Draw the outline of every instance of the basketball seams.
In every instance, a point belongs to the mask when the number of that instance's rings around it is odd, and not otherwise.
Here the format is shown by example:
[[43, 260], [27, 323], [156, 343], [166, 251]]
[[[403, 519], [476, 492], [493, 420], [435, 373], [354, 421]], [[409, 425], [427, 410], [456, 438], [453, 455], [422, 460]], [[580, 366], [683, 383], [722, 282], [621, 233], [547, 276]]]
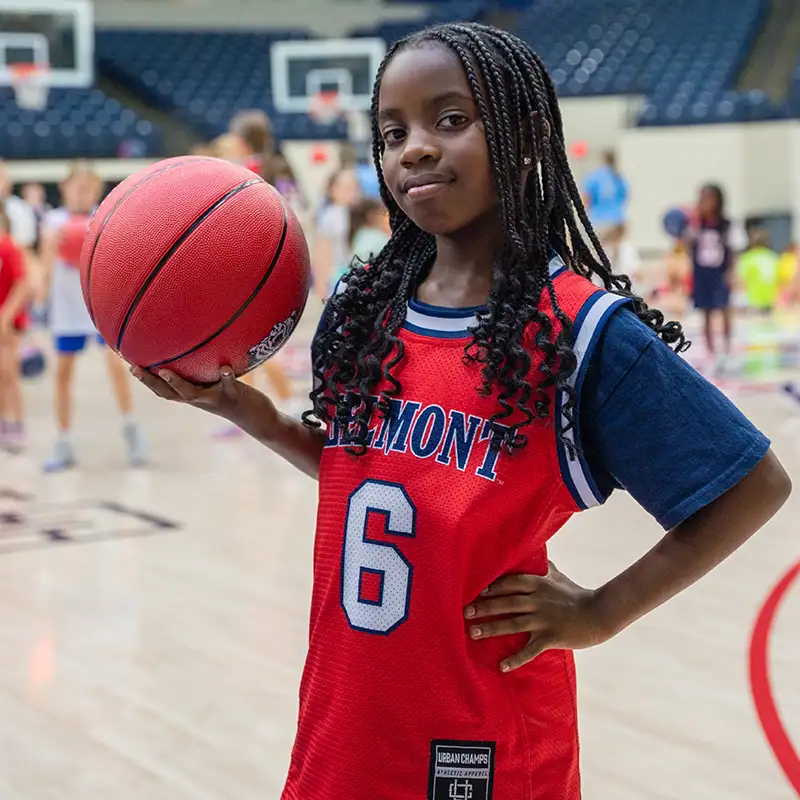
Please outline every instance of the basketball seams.
[[109, 211], [103, 220], [95, 237], [87, 263], [85, 278], [85, 301], [92, 323], [96, 325], [95, 317], [91, 300], [91, 276], [94, 257], [101, 237], [110, 219], [124, 202], [139, 188], [151, 179], [175, 168], [197, 161], [199, 157], [187, 157], [156, 170], [144, 176], [126, 191]]
[[289, 230], [289, 215], [285, 201], [281, 194], [268, 183], [259, 178], [256, 182], [266, 184], [270, 191], [278, 198], [283, 214], [283, 223], [279, 241], [270, 263], [256, 286], [240, 306], [222, 326], [203, 340], [178, 355], [147, 365], [146, 369], [151, 370], [180, 360], [204, 347], [224, 332], [238, 319], [261, 292], [278, 263], [282, 254]]
[[[120, 326], [115, 345], [115, 350], [120, 351], [123, 338], [135, 310], [144, 297], [148, 289], [159, 274], [179, 248], [202, 224], [208, 218], [227, 201], [241, 192], [252, 186], [266, 183], [259, 176], [244, 181], [226, 192], [223, 196], [217, 199], [196, 218], [176, 239], [146, 277], [129, 306]], [[285, 237], [286, 220], [285, 207], [284, 209], [284, 228], [283, 237]]]

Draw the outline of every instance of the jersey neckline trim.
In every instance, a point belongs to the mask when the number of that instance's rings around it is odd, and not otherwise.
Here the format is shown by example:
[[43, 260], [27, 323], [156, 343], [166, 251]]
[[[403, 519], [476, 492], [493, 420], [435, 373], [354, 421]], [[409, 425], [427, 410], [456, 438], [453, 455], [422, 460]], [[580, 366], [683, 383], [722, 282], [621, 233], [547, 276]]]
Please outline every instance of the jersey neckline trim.
[[[420, 301], [412, 297], [408, 302], [405, 322], [402, 328], [418, 335], [442, 339], [451, 339], [466, 338], [472, 335], [472, 328], [478, 323], [480, 314], [485, 312], [487, 306], [479, 306], [452, 308], [432, 305]], [[550, 278], [554, 278], [568, 270], [560, 256], [554, 255], [549, 264]]]

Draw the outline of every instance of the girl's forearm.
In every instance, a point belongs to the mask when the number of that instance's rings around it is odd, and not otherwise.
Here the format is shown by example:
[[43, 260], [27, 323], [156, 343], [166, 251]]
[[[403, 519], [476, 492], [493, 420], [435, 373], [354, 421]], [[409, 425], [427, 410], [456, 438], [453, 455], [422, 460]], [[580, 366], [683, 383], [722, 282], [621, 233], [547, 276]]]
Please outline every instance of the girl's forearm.
[[261, 440], [264, 444], [308, 476], [318, 480], [320, 463], [325, 441], [325, 435], [324, 428], [315, 429], [306, 427], [299, 421], [281, 413], [267, 438]]
[[735, 551], [776, 513], [791, 493], [791, 480], [773, 453], [769, 451], [757, 466], [742, 481], [716, 500], [670, 531], [641, 559], [602, 587], [596, 592], [597, 616], [607, 636], [612, 636], [693, 584]]
[[274, 405], [258, 392], [253, 392], [239, 414], [235, 414], [231, 420], [247, 433], [283, 458], [302, 472], [316, 480], [319, 476], [319, 467], [326, 436], [324, 428], [308, 428], [302, 422], [282, 413], [276, 411]]

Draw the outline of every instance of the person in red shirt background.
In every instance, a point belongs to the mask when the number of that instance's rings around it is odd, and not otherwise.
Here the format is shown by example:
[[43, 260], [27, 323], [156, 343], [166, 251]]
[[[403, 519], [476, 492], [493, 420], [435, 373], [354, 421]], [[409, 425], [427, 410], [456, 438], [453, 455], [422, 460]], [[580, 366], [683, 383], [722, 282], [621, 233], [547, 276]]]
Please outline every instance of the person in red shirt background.
[[24, 442], [23, 407], [20, 383], [19, 354], [20, 334], [26, 329], [27, 323], [25, 308], [29, 293], [23, 252], [10, 235], [10, 220], [0, 206], [0, 448], [14, 453], [22, 449]]

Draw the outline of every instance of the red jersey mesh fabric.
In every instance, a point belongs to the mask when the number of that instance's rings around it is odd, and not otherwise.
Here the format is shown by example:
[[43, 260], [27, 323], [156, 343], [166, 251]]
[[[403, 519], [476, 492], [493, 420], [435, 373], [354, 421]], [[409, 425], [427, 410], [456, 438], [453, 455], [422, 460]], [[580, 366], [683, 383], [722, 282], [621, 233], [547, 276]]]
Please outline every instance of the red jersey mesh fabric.
[[[512, 455], [490, 451], [487, 421], [496, 410], [496, 397], [479, 397], [479, 367], [462, 361], [465, 338], [427, 336], [403, 329], [406, 356], [395, 371], [403, 388], [388, 422], [373, 413], [368, 453], [360, 457], [347, 454], [333, 427], [321, 462], [309, 650], [301, 685], [298, 730], [283, 800], [575, 800], [580, 797], [574, 659], [569, 651], [549, 651], [515, 672], [502, 674], [498, 663], [527, 643], [526, 634], [472, 641], [462, 611], [490, 582], [505, 574], [519, 572], [543, 574], [547, 571], [547, 541], [578, 508], [560, 473], [554, 421], [545, 419], [525, 428], [528, 445]], [[573, 320], [586, 300], [600, 290], [569, 271], [554, 279], [561, 307]], [[539, 360], [535, 355], [530, 381], [537, 384]]]

